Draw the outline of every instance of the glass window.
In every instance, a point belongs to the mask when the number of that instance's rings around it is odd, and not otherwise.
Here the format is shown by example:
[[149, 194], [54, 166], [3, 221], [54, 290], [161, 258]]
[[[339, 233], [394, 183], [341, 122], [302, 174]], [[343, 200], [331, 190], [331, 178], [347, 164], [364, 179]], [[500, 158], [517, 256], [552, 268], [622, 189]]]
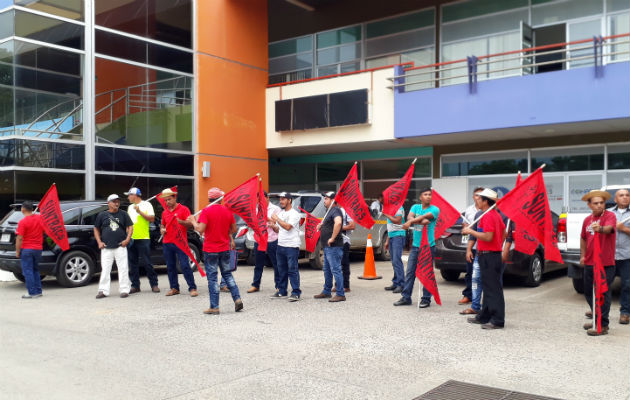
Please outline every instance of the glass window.
[[[568, 28], [569, 36], [568, 41], [575, 41], [583, 39], [593, 38], [593, 36], [598, 36], [602, 33], [601, 26], [601, 19], [598, 18], [593, 20], [568, 24]], [[573, 58], [588, 57], [588, 58], [568, 62], [569, 68], [574, 68], [588, 66], [592, 66], [594, 62], [593, 57], [593, 51], [592, 46], [586, 49], [576, 50], [571, 50], [572, 49], [582, 47], [590, 43], [582, 43], [584, 44], [569, 45], [569, 58]]]
[[630, 169], [630, 144], [616, 144], [608, 146], [608, 169]]
[[193, 156], [185, 154], [167, 153], [156, 151], [151, 151], [133, 150], [125, 148], [117, 148], [96, 146], [96, 169], [99, 171], [109, 171], [153, 173], [175, 175], [193, 175]]
[[331, 65], [333, 66], [318, 67], [318, 77], [333, 75], [337, 74], [339, 73], [339, 69], [338, 65]]
[[361, 40], [361, 28], [360, 24], [355, 26], [326, 32], [318, 33], [317, 36], [317, 47], [318, 49], [359, 41]]
[[454, 4], [444, 5], [442, 8], [442, 21], [446, 22], [499, 12], [521, 7], [528, 7], [528, 0], [504, 0], [500, 1], [490, 0], [472, 0], [470, 1], [458, 2]]
[[630, 184], [630, 171], [616, 171], [614, 172], [608, 172], [607, 175], [607, 185], [626, 185]]
[[[353, 162], [337, 162], [333, 163], [317, 163], [317, 176], [319, 182], [326, 181], [336, 181], [343, 182], [353, 165]], [[361, 177], [360, 164], [357, 164], [357, 174], [359, 178]]]
[[[270, 178], [270, 185], [277, 187], [279, 191], [312, 190], [315, 188], [315, 164], [301, 164], [281, 165], [270, 162], [269, 168]], [[296, 187], [296, 184], [303, 184], [305, 187]]]
[[300, 196], [300, 207], [304, 209], [306, 211], [310, 213], [312, 213], [316, 206], [320, 203], [322, 197], [318, 196]]
[[517, 152], [507, 152], [479, 154], [466, 154], [455, 156], [446, 155], [442, 157], [442, 177], [451, 176], [482, 175], [516, 173], [519, 171], [527, 171], [527, 151], [519, 151]]
[[570, 171], [597, 170], [604, 170], [604, 147], [585, 147], [583, 148], [564, 149], [534, 150], [531, 151], [531, 165], [532, 171], [544, 163], [546, 163], [545, 172]]
[[405, 51], [420, 47], [433, 46], [435, 42], [435, 32], [434, 28], [426, 28], [424, 29], [404, 32], [394, 35], [369, 39], [366, 42], [366, 56], [371, 57], [382, 54]]
[[417, 29], [434, 25], [435, 21], [435, 9], [431, 8], [423, 11], [378, 21], [366, 24], [366, 38], [371, 38], [385, 35], [389, 35], [405, 31]]
[[[624, 13], [608, 17], [609, 19], [610, 35], [615, 35], [630, 32], [630, 13]], [[624, 44], [608, 46], [610, 53], [626, 53], [624, 54], [615, 54], [611, 56], [611, 61], [617, 61], [628, 60], [630, 56], [628, 52], [630, 49], [630, 44]], [[627, 41], [629, 37], [621, 37], [610, 40], [613, 42]]]
[[6, 136], [10, 135], [14, 133], [14, 105], [13, 90], [9, 88], [3, 87], [0, 86], [0, 136]]
[[[518, 30], [520, 26], [520, 21], [528, 21], [528, 9], [522, 9], [506, 13], [486, 16], [454, 23], [445, 24], [442, 28], [442, 42], [449, 42], [459, 40], [466, 40], [475, 37], [500, 33]], [[467, 55], [475, 54], [474, 52]]]
[[342, 46], [324, 49], [317, 52], [317, 61], [318, 65], [323, 65], [353, 60], [361, 57], [361, 46], [358, 42], [357, 44], [353, 44]]
[[19, 5], [31, 9], [59, 16], [70, 19], [79, 20], [83, 20], [84, 14], [83, 0], [14, 0], [15, 5]]
[[401, 62], [401, 57], [400, 53], [395, 55], [392, 55], [374, 58], [366, 61], [366, 68], [370, 69], [373, 68], [383, 67], [402, 63]]
[[[412, 159], [404, 158], [405, 159], [382, 160], [375, 160], [363, 161], [362, 165], [364, 169], [363, 173], [363, 177], [365, 180], [376, 179], [392, 179], [396, 180], [403, 176], [407, 171], [411, 164]], [[431, 165], [431, 159], [427, 157], [423, 157], [417, 159], [414, 170], [414, 177], [430, 177]]]
[[43, 172], [35, 171], [15, 171], [15, 180], [16, 186], [15, 190], [16, 196], [15, 202], [22, 202], [26, 200], [40, 200], [44, 191], [52, 185], [52, 183], [56, 183], [59, 197], [60, 200], [79, 200], [84, 199], [84, 192], [85, 178], [83, 174], [75, 173]]
[[95, 24], [128, 33], [188, 48], [192, 48], [192, 0], [132, 0], [126, 1], [94, 0]]
[[590, 212], [587, 203], [581, 200], [582, 196], [591, 190], [600, 189], [602, 186], [602, 174], [598, 174], [594, 175], [579, 175], [569, 176], [569, 212]]
[[189, 73], [193, 73], [193, 54], [191, 53], [155, 44], [148, 43], [148, 64], [184, 72]]
[[45, 168], [74, 169], [84, 169], [84, 146], [62, 143], [16, 139], [2, 142], [0, 146], [0, 165], [7, 166], [11, 165], [28, 167]]
[[[178, 186], [178, 202], [183, 204], [190, 208], [192, 213], [196, 212], [193, 209], [193, 179], [178, 179], [151, 177], [141, 177], [136, 180], [136, 176], [128, 176], [105, 174], [96, 174], [96, 195], [97, 199], [106, 199], [109, 194], [116, 193], [120, 194], [128, 190], [132, 184], [141, 189], [147, 198], [159, 193], [164, 189], [174, 186]], [[157, 200], [153, 200], [152, 202], [157, 216], [161, 215], [162, 209]]]
[[84, 27], [80, 25], [21, 11], [15, 11], [15, 36], [23, 37], [35, 40], [78, 49], [83, 49], [84, 45]]
[[630, 9], [630, 5], [627, 0], [606, 0], [606, 9], [608, 13], [617, 11]]
[[[410, 91], [431, 88], [435, 87], [435, 82], [433, 81], [435, 68], [431, 67], [413, 71], [413, 73], [423, 72], [421, 74], [409, 76], [405, 78], [405, 82], [409, 83], [405, 88], [406, 91]], [[401, 55], [401, 63], [413, 62], [415, 66], [428, 65], [434, 64], [435, 62], [434, 48], [433, 47], [406, 53]], [[420, 82], [416, 84], [410, 84], [414, 82]]]
[[79, 221], [81, 213], [81, 208], [75, 208], [62, 212], [63, 215], [64, 223], [66, 225], [79, 225]]
[[508, 176], [469, 178], [469, 180], [467, 198], [468, 199], [472, 198], [473, 192], [475, 188], [480, 187], [486, 187], [491, 189], [495, 191], [501, 197], [507, 193], [507, 192], [515, 187], [517, 174]]
[[293, 54], [304, 52], [310, 52], [312, 49], [312, 36], [310, 35], [304, 37], [291, 39], [277, 42], [269, 44], [269, 57], [272, 58]]
[[[14, 35], [14, 12], [15, 11], [11, 10], [0, 14], [0, 39], [12, 36]], [[0, 7], [1, 9], [5, 7]]]
[[564, 0], [560, 1], [549, 2], [544, 4], [531, 6], [531, 21], [533, 26], [548, 24], [556, 22], [560, 22], [587, 16], [601, 14], [603, 11], [603, 2], [590, 0]]
[[302, 54], [285, 56], [272, 59], [269, 60], [269, 67], [271, 72], [274, 73], [299, 69], [311, 68], [313, 61], [313, 53], [303, 53]]
[[96, 218], [99, 213], [108, 209], [108, 205], [98, 205], [94, 206], [91, 206], [83, 208], [82, 213], [82, 220], [81, 225], [94, 225]]

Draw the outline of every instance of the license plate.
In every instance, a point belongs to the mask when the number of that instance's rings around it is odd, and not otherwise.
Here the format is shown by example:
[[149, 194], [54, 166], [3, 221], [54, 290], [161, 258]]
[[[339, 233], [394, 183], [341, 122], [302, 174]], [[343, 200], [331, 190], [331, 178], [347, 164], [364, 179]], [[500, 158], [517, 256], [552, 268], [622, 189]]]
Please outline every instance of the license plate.
[[468, 243], [469, 235], [462, 235], [461, 238], [461, 242], [462, 244], [466, 244]]
[[5, 234], [1, 234], [3, 235], [0, 237], [0, 242], [10, 242], [11, 235], [6, 233]]

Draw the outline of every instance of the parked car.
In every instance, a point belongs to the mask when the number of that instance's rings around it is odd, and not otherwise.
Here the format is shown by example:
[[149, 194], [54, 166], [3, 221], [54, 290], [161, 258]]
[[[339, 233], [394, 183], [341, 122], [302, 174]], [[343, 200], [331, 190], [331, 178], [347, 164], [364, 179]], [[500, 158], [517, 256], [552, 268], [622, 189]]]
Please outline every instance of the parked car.
[[[74, 287], [83, 286], [89, 283], [95, 274], [100, 272], [100, 253], [95, 239], [93, 235], [93, 224], [98, 213], [107, 209], [107, 204], [103, 201], [74, 201], [72, 202], [61, 202], [60, 206], [68, 236], [70, 248], [65, 252], [48, 237], [44, 236], [42, 257], [39, 267], [41, 276], [54, 276], [61, 285], [67, 287]], [[13, 273], [18, 280], [25, 281], [21, 271], [20, 260], [15, 257], [15, 245], [17, 224], [23, 217], [19, 205], [14, 205], [11, 210], [0, 222], [0, 269]], [[150, 225], [151, 253], [151, 260], [154, 265], [164, 265], [159, 226], [159, 216]], [[201, 237], [189, 228], [188, 233], [189, 246], [197, 261], [201, 264], [201, 256], [202, 242]], [[196, 270], [196, 265], [190, 260], [190, 266]], [[127, 210], [127, 205], [121, 205], [122, 210]]]
[[[573, 286], [576, 292], [580, 293], [584, 293], [583, 272], [583, 265], [580, 264], [580, 237], [583, 221], [591, 213], [589, 212], [567, 210], [568, 212], [561, 214], [559, 223], [558, 234], [558, 246], [561, 252], [563, 259], [568, 267], [568, 277], [572, 279]], [[626, 189], [630, 190], [630, 185], [612, 185], [602, 187], [601, 190], [611, 193], [611, 199], [606, 202], [606, 210], [615, 206], [614, 199], [617, 190], [622, 189]]]
[[[326, 212], [322, 194], [318, 192], [304, 191], [291, 193], [293, 197], [293, 207], [301, 214], [300, 229], [300, 236], [301, 240], [300, 251], [300, 255], [301, 261], [308, 261], [311, 267], [318, 269], [323, 269], [323, 252], [319, 243], [312, 253], [306, 251], [304, 235], [304, 222], [306, 218], [306, 214], [300, 211], [301, 208], [318, 218], [323, 218]], [[372, 234], [372, 242], [375, 259], [380, 260], [390, 260], [389, 252], [383, 246], [387, 237], [386, 219], [381, 213], [374, 218], [376, 224], [369, 230], [357, 224], [351, 236], [351, 251], [364, 251], [367, 243], [368, 234]], [[252, 230], [249, 230], [246, 244], [249, 249], [253, 249], [255, 243]], [[272, 203], [279, 205], [278, 193], [270, 193], [269, 198]], [[248, 262], [253, 265], [255, 260], [252, 258]]]
[[[436, 242], [436, 252], [435, 263], [443, 278], [448, 281], [455, 281], [459, 279], [460, 274], [466, 272], [466, 264], [465, 255], [468, 241], [468, 237], [461, 234], [462, 224], [461, 217], [454, 225], [447, 229], [444, 233]], [[514, 250], [514, 245], [512, 245], [504, 274], [520, 278], [525, 286], [534, 287], [539, 285], [541, 281], [543, 273], [554, 271], [559, 269], [566, 268], [566, 265], [544, 260], [544, 249], [540, 244], [532, 256]], [[557, 227], [559, 216], [552, 212], [552, 220], [555, 228]]]

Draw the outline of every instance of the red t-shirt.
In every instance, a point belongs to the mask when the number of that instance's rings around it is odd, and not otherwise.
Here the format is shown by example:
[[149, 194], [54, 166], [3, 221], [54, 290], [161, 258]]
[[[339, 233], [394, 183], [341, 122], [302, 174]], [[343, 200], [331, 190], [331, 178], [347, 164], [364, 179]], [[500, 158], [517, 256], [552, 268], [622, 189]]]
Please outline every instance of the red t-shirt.
[[477, 247], [478, 251], [501, 251], [503, 246], [503, 233], [505, 229], [505, 225], [501, 217], [497, 211], [493, 209], [482, 217], [478, 224], [478, 230], [485, 232], [494, 232], [493, 239], [489, 242], [481, 240], [477, 240]]
[[43, 238], [43, 228], [40, 215], [38, 213], [25, 217], [19, 221], [16, 233], [17, 235], [21, 235], [23, 238], [21, 249], [25, 249], [42, 250]]
[[[165, 209], [162, 214], [162, 218], [161, 225], [167, 227], [170, 221], [176, 216], [182, 220], [186, 220], [191, 214], [190, 210], [185, 206], [178, 203], [172, 211]], [[164, 235], [163, 242], [166, 243], [174, 243], [173, 236], [172, 236], [167, 233]], [[187, 237], [187, 227], [178, 223], [179, 227], [185, 237]]]
[[600, 241], [601, 259], [604, 266], [610, 266], [615, 265], [615, 261], [616, 225], [616, 217], [613, 212], [606, 210], [601, 216], [595, 218], [592, 214], [584, 219], [580, 238], [586, 240], [585, 265], [593, 266], [595, 262], [594, 257], [594, 242], [595, 234], [589, 226], [594, 222], [599, 222], [600, 226], [612, 226], [614, 231], [610, 234], [597, 233]]
[[232, 213], [224, 205], [213, 205], [203, 209], [197, 222], [206, 224], [206, 228], [204, 234], [204, 240], [203, 251], [211, 253], [221, 252], [230, 250], [230, 226], [236, 222]]

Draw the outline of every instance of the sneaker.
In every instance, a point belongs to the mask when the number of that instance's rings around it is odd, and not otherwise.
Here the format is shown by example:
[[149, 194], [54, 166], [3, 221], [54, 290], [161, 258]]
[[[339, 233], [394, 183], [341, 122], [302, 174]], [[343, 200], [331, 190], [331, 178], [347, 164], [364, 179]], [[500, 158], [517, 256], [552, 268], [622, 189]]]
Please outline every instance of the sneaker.
[[180, 293], [181, 292], [177, 289], [171, 289], [166, 293], [166, 297], [167, 296], [179, 295]]
[[31, 299], [35, 297], [29, 294], [26, 294], [21, 296], [23, 300], [24, 299]]
[[296, 302], [300, 300], [300, 297], [297, 295], [291, 295], [290, 297], [289, 295], [288, 301], [291, 302]]
[[235, 303], [235, 312], [238, 312], [242, 310], [243, 308], [243, 303], [241, 299], [240, 298], [236, 300], [235, 299], [234, 305]]
[[129, 294], [133, 294], [137, 293], [141, 291], [140, 288], [132, 287], [129, 293]]
[[286, 293], [285, 295], [279, 293], [281, 292], [278, 291], [276, 292], [272, 295], [271, 294], [270, 298], [283, 298], [287, 297]]
[[205, 310], [204, 309], [203, 313], [209, 315], [216, 315], [220, 314], [220, 310], [217, 308], [209, 308]]
[[344, 296], [338, 296], [336, 295], [330, 299], [329, 302], [337, 302], [346, 301], [346, 297]]
[[157, 286], [153, 286], [151, 289], [153, 293], [158, 293], [160, 292], [160, 288]]
[[198, 291], [195, 289], [191, 289], [189, 292], [190, 296], [193, 297], [197, 297], [198, 295]]
[[247, 293], [252, 293], [260, 291], [261, 290], [257, 287], [254, 286], [250, 287], [247, 291]]
[[99, 291], [97, 295], [96, 294], [96, 299], [101, 299], [107, 297], [102, 291]]
[[598, 334], [597, 329], [588, 329], [587, 331], [587, 335], [592, 336], [596, 336], [607, 335], [608, 333], [609, 328], [607, 326], [605, 327], [601, 327], [601, 332], [599, 332]]
[[34, 298], [38, 298], [43, 296], [43, 294], [41, 293], [33, 295], [30, 297]]
[[314, 296], [315, 299], [319, 299], [330, 298], [333, 296], [330, 294], [326, 294], [322, 292], [322, 293], [315, 295]]
[[128, 293], [120, 293], [120, 298], [126, 298], [130, 295]]
[[419, 308], [426, 308], [430, 306], [430, 302], [426, 301], [421, 301], [419, 305]]

